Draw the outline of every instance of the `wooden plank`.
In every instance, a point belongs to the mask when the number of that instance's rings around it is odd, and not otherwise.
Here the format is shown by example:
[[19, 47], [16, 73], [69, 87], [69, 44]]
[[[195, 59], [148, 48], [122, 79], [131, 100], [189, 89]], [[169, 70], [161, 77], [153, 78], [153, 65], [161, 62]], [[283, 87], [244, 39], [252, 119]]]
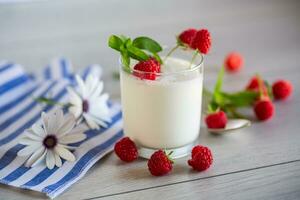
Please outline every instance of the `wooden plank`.
[[292, 106], [293, 102], [284, 103], [277, 107], [277, 117], [271, 121], [263, 124], [256, 123], [250, 128], [222, 136], [216, 136], [209, 134], [203, 127], [199, 141], [201, 144], [208, 145], [213, 150], [215, 161], [213, 167], [209, 170], [200, 174], [189, 173], [189, 168], [186, 163], [187, 158], [177, 160], [173, 173], [167, 176], [159, 178], [152, 177], [147, 170], [147, 165], [146, 161], [142, 160], [129, 164], [125, 164], [119, 161], [115, 155], [108, 156], [106, 159], [99, 161], [86, 177], [76, 184], [60, 197], [61, 199], [68, 198], [90, 198], [96, 196], [108, 195], [116, 193], [123, 192], [168, 184], [180, 181], [185, 181], [229, 173], [241, 170], [246, 170], [273, 164], [292, 161], [300, 159], [300, 149], [299, 142], [300, 136], [297, 131], [298, 123], [295, 119], [300, 113], [299, 109], [294, 109], [296, 104]]
[[166, 199], [170, 200], [181, 199], [212, 199], [216, 200], [231, 199], [231, 200], [250, 199], [294, 200], [298, 200], [300, 197], [300, 161], [296, 162], [253, 170], [213, 177], [212, 178], [195, 180], [190, 182], [178, 183], [167, 186], [150, 188], [145, 190], [137, 191], [106, 197], [93, 198], [93, 199], [114, 200], [123, 199], [121, 200], [153, 199]]

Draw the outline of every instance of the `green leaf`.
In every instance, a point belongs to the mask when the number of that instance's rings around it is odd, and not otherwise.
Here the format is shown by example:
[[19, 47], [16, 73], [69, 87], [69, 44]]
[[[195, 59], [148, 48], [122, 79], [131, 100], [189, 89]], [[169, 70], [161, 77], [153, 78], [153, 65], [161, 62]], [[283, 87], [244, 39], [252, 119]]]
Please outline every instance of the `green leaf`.
[[209, 103], [208, 106], [208, 112], [207, 110], [208, 114], [211, 113], [215, 112], [216, 110], [220, 108], [220, 106], [213, 101]]
[[224, 67], [222, 67], [219, 72], [218, 74], [217, 81], [215, 86], [214, 93], [220, 93], [222, 88], [224, 73]]
[[213, 99], [217, 104], [222, 105], [224, 104], [224, 100], [222, 95], [220, 94], [221, 92], [223, 82], [224, 72], [224, 67], [222, 67], [219, 72], [218, 75], [217, 81], [214, 89], [213, 95]]
[[120, 48], [123, 43], [123, 42], [119, 37], [115, 35], [111, 35], [109, 38], [108, 44], [109, 46], [110, 47], [118, 51], [120, 51]]
[[240, 91], [242, 92], [231, 93], [221, 92], [221, 94], [223, 97], [224, 101], [227, 106], [236, 107], [244, 107], [252, 105], [257, 99], [259, 95], [259, 93], [258, 92], [250, 91]]
[[208, 104], [208, 114], [211, 113], [213, 113], [215, 110], [213, 105], [212, 104]]
[[143, 37], [138, 37], [133, 40], [133, 46], [137, 47], [137, 48], [146, 50], [152, 53], [157, 53], [163, 50], [162, 49], [162, 48], [159, 43], [152, 39], [148, 37], [142, 36]]
[[208, 88], [203, 87], [203, 95], [208, 97], [211, 98], [213, 94], [207, 89]]
[[144, 52], [138, 48], [134, 47], [132, 44], [128, 44], [127, 46], [126, 44], [126, 47], [129, 53], [130, 57], [132, 57], [134, 59], [141, 61], [148, 60], [149, 58], [149, 56]]
[[125, 43], [129, 38], [128, 37], [124, 35], [120, 35], [120, 39]]
[[123, 63], [125, 67], [129, 68], [130, 64], [130, 58], [126, 48], [125, 48], [123, 44], [120, 48], [121, 54], [122, 63]]
[[157, 53], [153, 53], [153, 57], [161, 64], [163, 63], [162, 59], [160, 57]]

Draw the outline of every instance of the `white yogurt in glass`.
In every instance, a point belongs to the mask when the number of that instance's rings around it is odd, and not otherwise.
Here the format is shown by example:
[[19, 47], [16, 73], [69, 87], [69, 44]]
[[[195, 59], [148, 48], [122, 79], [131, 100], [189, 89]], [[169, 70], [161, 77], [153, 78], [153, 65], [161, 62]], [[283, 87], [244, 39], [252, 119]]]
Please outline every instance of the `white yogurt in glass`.
[[192, 145], [199, 135], [200, 128], [201, 114], [202, 87], [203, 81], [203, 67], [202, 56], [200, 62], [190, 68], [189, 61], [171, 57], [166, 60], [165, 64], [161, 66], [161, 73], [157, 74], [156, 80], [151, 80], [141, 79], [125, 71], [121, 68], [120, 78], [121, 86], [121, 96], [123, 112], [124, 128], [124, 133], [136, 142], [140, 149], [145, 149], [140, 151], [141, 157], [148, 157], [151, 153], [146, 149], [159, 149], [174, 150], [173, 157], [181, 157], [187, 154]]

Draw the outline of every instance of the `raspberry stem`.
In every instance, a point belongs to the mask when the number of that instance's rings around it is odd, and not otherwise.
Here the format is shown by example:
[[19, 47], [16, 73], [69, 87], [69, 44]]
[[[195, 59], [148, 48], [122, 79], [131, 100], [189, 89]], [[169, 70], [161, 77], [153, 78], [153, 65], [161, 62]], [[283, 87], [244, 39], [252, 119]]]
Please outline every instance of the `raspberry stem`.
[[69, 107], [70, 105], [71, 104], [66, 104], [55, 101], [54, 100], [50, 98], [40, 97], [37, 98], [33, 97], [34, 100], [40, 103], [44, 103], [48, 105], [55, 106], [53, 105], [58, 105], [64, 107]]
[[196, 50], [195, 51], [191, 60], [189, 67], [191, 69], [194, 62], [199, 52], [200, 51]]
[[181, 46], [178, 44], [170, 50], [165, 57], [163, 61], [164, 64], [165, 62], [170, 55], [177, 49]]
[[234, 108], [228, 108], [229, 111], [232, 115], [232, 117], [237, 118], [243, 119], [247, 119], [249, 118], [244, 115], [240, 113]]
[[260, 99], [267, 98], [269, 97], [267, 96], [265, 96], [264, 91], [264, 83], [260, 75], [258, 74], [256, 74], [257, 79], [258, 81], [259, 91], [259, 95]]

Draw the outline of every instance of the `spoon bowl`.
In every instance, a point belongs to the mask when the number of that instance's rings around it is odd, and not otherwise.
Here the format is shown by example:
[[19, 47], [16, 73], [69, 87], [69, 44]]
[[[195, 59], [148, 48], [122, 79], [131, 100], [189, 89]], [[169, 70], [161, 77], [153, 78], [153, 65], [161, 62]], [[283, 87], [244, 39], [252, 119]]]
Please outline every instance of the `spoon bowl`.
[[228, 132], [240, 129], [247, 127], [249, 127], [251, 125], [251, 121], [244, 119], [229, 119], [227, 123], [225, 128], [215, 129], [208, 128], [208, 131], [215, 134], [221, 134], [228, 133]]

